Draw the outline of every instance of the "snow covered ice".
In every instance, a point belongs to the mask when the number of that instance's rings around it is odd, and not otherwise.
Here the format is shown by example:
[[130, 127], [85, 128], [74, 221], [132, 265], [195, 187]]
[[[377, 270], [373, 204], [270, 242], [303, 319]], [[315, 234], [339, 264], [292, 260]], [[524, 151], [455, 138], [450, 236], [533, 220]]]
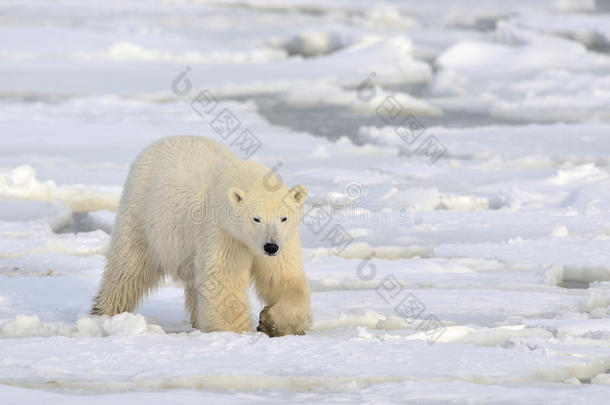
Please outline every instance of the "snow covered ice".
[[[0, 403], [254, 403], [608, 403], [610, 392], [610, 2], [599, 0], [376, 2], [360, 0], [91, 1], [63, 0], [53, 2], [5, 0], [0, 5]], [[187, 323], [181, 287], [169, 281], [132, 313], [102, 318], [87, 315], [100, 277], [120, 195], [130, 162], [142, 148], [162, 136], [194, 133], [211, 137], [277, 170], [288, 184], [304, 184], [327, 223], [302, 224], [306, 276], [312, 289], [313, 327], [306, 335], [269, 338], [263, 334], [201, 333]], [[256, 151], [243, 151], [232, 136], [223, 140], [210, 125], [220, 109], [227, 109], [261, 144]], [[262, 308], [252, 293], [252, 320]], [[218, 102], [213, 115], [206, 113], [205, 100]], [[346, 231], [340, 243], [328, 233], [333, 229]]]

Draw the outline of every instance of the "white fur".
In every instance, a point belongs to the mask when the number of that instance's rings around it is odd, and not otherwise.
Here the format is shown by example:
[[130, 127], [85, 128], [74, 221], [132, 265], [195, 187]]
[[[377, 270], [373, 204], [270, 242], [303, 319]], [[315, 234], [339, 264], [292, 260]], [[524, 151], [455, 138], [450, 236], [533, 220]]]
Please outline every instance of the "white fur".
[[[261, 315], [261, 329], [270, 335], [301, 334], [310, 324], [310, 293], [302, 267], [300, 239], [298, 229], [302, 204], [306, 196], [305, 188], [301, 185], [288, 190], [269, 169], [255, 162], [242, 160], [227, 148], [211, 139], [193, 136], [163, 138], [145, 149], [132, 164], [121, 201], [101, 287], [92, 310], [93, 314], [114, 314], [133, 311], [140, 301], [166, 276], [181, 280], [185, 288], [185, 303], [194, 326], [204, 331], [252, 331], [247, 293], [252, 279], [255, 284], [258, 294], [267, 306]], [[276, 256], [265, 255], [262, 246], [272, 240], [281, 248]]]

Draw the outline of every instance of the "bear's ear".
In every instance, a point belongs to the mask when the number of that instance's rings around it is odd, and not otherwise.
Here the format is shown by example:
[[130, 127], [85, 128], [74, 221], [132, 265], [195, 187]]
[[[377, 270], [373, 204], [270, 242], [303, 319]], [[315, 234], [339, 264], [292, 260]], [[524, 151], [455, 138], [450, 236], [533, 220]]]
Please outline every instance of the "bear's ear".
[[305, 186], [301, 185], [297, 185], [290, 189], [289, 193], [293, 198], [299, 205], [303, 205], [307, 197], [307, 190]]
[[245, 194], [241, 189], [233, 187], [228, 190], [228, 195], [229, 201], [233, 203], [237, 203], [241, 202], [244, 198]]

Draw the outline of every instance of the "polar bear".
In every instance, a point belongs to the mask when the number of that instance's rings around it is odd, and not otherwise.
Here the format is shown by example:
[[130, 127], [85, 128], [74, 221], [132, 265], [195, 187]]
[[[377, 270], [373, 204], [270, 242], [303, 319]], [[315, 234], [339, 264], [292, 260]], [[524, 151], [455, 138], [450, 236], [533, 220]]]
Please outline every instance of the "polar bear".
[[304, 333], [311, 323], [310, 292], [302, 266], [300, 238], [298, 229], [307, 189], [301, 185], [288, 189], [272, 171], [259, 163], [243, 160], [222, 144], [199, 136], [180, 136], [161, 139], [144, 150], [132, 164], [120, 203], [101, 286], [91, 311], [95, 315], [111, 315], [134, 310], [143, 297], [148, 295], [166, 276], [181, 281], [185, 289], [185, 304], [193, 326], [204, 331], [252, 331], [247, 291], [252, 280], [265, 307], [260, 315], [258, 330], [272, 336]]

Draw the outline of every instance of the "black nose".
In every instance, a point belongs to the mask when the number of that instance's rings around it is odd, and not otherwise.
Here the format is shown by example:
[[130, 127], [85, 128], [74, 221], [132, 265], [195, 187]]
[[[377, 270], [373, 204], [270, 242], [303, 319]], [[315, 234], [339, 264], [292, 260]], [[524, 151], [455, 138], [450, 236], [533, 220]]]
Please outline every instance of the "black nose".
[[274, 255], [278, 251], [279, 247], [277, 244], [273, 243], [266, 243], [263, 247], [266, 254], [270, 255]]

